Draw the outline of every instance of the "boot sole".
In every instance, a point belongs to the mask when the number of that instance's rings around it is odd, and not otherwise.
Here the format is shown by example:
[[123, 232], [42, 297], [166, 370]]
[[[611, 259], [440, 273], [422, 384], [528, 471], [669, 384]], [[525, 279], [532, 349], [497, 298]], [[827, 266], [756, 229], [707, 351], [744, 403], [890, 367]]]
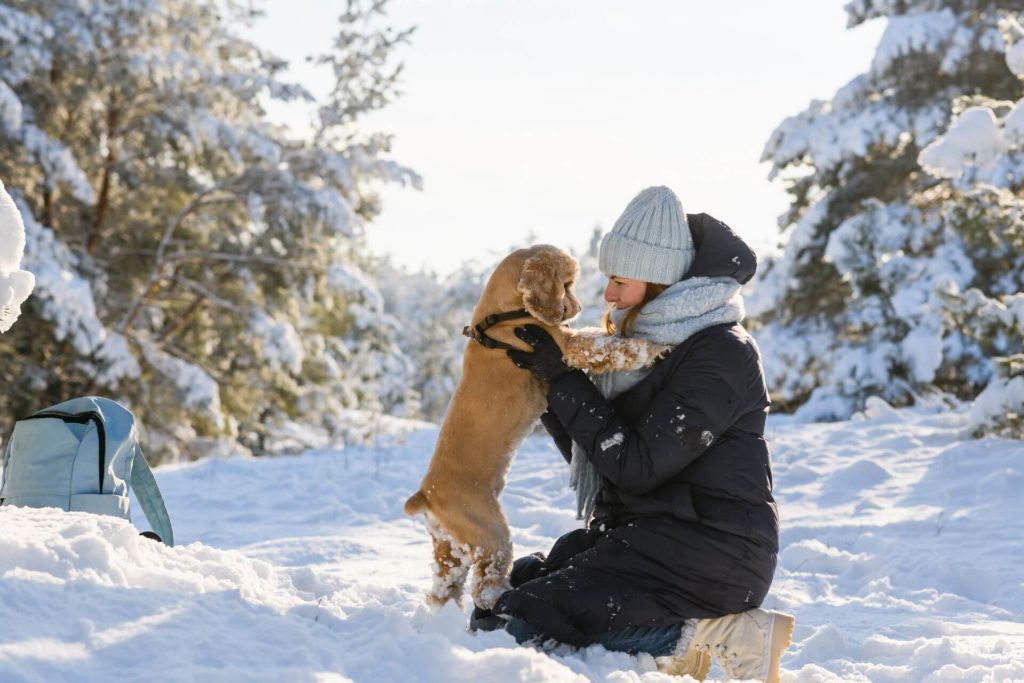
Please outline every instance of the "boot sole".
[[787, 614], [775, 612], [772, 616], [770, 628], [770, 640], [765, 655], [766, 659], [762, 670], [768, 672], [764, 683], [779, 683], [780, 677], [780, 659], [791, 643], [795, 624], [795, 617]]

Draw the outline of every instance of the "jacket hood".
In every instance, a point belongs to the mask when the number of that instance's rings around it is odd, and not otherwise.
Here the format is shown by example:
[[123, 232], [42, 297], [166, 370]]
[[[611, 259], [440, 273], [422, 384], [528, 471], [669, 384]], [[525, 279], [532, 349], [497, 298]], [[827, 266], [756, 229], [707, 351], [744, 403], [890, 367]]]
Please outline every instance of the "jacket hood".
[[755, 274], [758, 260], [752, 249], [730, 228], [724, 223], [704, 213], [698, 214], [687, 214], [687, 220], [694, 242], [696, 253], [694, 260], [684, 278], [701, 277], [732, 277], [741, 284], [747, 283]]

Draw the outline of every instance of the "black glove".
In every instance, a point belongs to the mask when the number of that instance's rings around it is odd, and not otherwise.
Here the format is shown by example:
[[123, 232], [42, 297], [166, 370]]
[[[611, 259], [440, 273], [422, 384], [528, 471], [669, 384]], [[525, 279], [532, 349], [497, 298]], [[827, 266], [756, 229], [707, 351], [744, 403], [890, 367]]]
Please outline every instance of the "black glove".
[[539, 326], [530, 324], [523, 327], [514, 328], [514, 334], [533, 348], [533, 353], [514, 349], [505, 352], [517, 367], [527, 369], [539, 380], [550, 384], [563, 375], [572, 370], [564, 361], [562, 357], [562, 352], [558, 345], [546, 330]]
[[507, 620], [498, 615], [494, 614], [491, 610], [482, 608], [474, 604], [474, 608], [469, 619], [468, 628], [471, 632], [482, 631], [492, 631], [504, 628], [507, 623]]

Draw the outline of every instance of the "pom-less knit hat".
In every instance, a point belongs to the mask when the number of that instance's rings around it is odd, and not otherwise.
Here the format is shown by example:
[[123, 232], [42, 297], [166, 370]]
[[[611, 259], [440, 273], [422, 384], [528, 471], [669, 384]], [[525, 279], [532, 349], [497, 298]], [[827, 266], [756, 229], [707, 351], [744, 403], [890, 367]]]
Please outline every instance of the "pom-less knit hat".
[[680, 281], [692, 264], [695, 254], [693, 239], [680, 200], [668, 187], [658, 186], [642, 190], [628, 205], [611, 230], [602, 240], [599, 255], [599, 269], [606, 275], [669, 285]]

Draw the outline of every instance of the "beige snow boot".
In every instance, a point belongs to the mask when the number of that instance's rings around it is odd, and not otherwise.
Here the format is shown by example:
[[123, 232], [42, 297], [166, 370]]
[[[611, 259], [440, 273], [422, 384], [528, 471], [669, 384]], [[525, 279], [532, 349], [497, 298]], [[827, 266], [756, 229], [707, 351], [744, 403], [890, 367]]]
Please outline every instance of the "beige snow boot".
[[694, 650], [711, 654], [730, 678], [743, 680], [754, 679], [768, 683], [778, 683], [780, 675], [780, 659], [791, 642], [795, 621], [794, 616], [756, 608], [745, 612], [712, 619], [698, 619], [695, 633], [690, 643], [687, 655]]

